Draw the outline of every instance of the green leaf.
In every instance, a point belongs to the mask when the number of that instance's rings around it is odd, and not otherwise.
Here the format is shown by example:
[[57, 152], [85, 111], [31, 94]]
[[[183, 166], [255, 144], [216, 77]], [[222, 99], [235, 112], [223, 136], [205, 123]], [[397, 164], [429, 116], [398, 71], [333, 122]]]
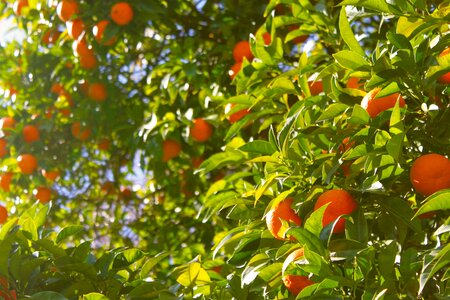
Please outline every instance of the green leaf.
[[64, 228], [61, 230], [60, 231], [57, 236], [55, 241], [57, 245], [58, 244], [61, 243], [63, 240], [69, 237], [77, 234], [83, 231], [84, 229], [84, 227], [80, 225], [73, 225]]
[[306, 221], [304, 225], [304, 228], [315, 235], [315, 236], [319, 236], [321, 231], [322, 231], [323, 225], [322, 221], [323, 219], [324, 212], [328, 206], [329, 204], [328, 202], [327, 204], [322, 206], [316, 210], [313, 211]]
[[367, 111], [358, 104], [355, 104], [353, 108], [352, 114], [348, 122], [357, 125], [365, 125], [369, 124], [370, 118], [370, 116]]
[[411, 221], [414, 214], [412, 210], [406, 201], [400, 198], [392, 197], [387, 197], [380, 201], [380, 205], [384, 208], [393, 216], [394, 216], [404, 224], [411, 228], [416, 232], [420, 232], [420, 223], [416, 220]]
[[306, 245], [310, 250], [323, 256], [324, 256], [326, 252], [324, 247], [320, 239], [315, 235], [311, 232], [304, 228], [300, 227], [291, 227], [286, 231], [286, 235], [291, 235], [297, 240], [299, 244], [303, 246]]
[[254, 140], [256, 141], [251, 141], [240, 147], [239, 150], [246, 152], [250, 152], [257, 153], [265, 155], [271, 155], [277, 150], [275, 146], [271, 143], [267, 141], [259, 140]]
[[338, 64], [347, 69], [352, 70], [368, 70], [370, 69], [370, 65], [364, 58], [364, 57], [357, 53], [349, 50], [343, 50], [339, 52], [332, 55], [336, 60]]
[[51, 291], [44, 291], [46, 292], [41, 292], [33, 294], [31, 297], [32, 300], [67, 300], [69, 299], [59, 293]]
[[98, 293], [90, 293], [86, 295], [83, 295], [83, 300], [109, 300], [109, 298], [102, 294]]
[[409, 40], [408, 39], [405, 35], [400, 34], [396, 33], [388, 32], [387, 35], [387, 37], [392, 44], [398, 49], [406, 49], [411, 51], [413, 50]]
[[241, 151], [232, 149], [230, 149], [224, 152], [215, 154], [211, 156], [201, 164], [199, 168], [196, 172], [204, 172], [206, 173], [211, 171], [219, 167], [227, 164], [236, 163], [241, 161], [245, 159], [245, 155]]
[[141, 279], [145, 279], [147, 276], [152, 270], [154, 266], [155, 266], [161, 261], [170, 255], [170, 253], [166, 252], [161, 252], [155, 256], [148, 259], [142, 267], [140, 273], [140, 277]]
[[206, 270], [204, 270], [198, 262], [194, 262], [189, 264], [184, 272], [177, 277], [179, 278], [176, 279], [178, 283], [186, 287], [191, 287], [195, 285], [201, 286], [202, 285], [207, 284], [210, 282], [210, 278]]
[[321, 121], [333, 118], [341, 114], [346, 110], [348, 109], [348, 106], [345, 104], [339, 103], [336, 103], [329, 105], [325, 110], [319, 117], [317, 120], [317, 121]]
[[349, 48], [355, 53], [361, 55], [359, 56], [363, 56], [365, 55], [364, 51], [356, 39], [354, 34], [350, 26], [347, 15], [346, 14], [346, 9], [344, 5], [341, 9], [339, 19], [339, 28], [340, 34], [342, 38]]
[[391, 11], [390, 7], [387, 3], [386, 1], [382, 0], [345, 0], [339, 4], [342, 5], [353, 5], [359, 7], [363, 7], [371, 9], [380, 12], [387, 13], [391, 13]]
[[419, 208], [414, 216], [414, 218], [415, 218], [422, 214], [433, 211], [442, 210], [446, 210], [450, 209], [450, 189], [446, 189], [437, 192], [429, 196], [425, 199], [425, 203]]
[[422, 292], [426, 284], [437, 272], [450, 263], [450, 244], [447, 244], [446, 246], [435, 254], [435, 252], [430, 255], [426, 255], [424, 260], [424, 264], [422, 270], [420, 274], [420, 281], [419, 294]]

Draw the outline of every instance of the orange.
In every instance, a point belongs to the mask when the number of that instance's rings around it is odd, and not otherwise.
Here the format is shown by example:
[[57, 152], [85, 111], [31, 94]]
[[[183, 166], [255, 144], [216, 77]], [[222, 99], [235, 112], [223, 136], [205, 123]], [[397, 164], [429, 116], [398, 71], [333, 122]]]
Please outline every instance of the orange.
[[8, 155], [7, 141], [4, 139], [0, 139], [0, 158], [6, 155], [7, 153]]
[[240, 41], [234, 46], [233, 51], [233, 57], [236, 62], [242, 62], [245, 56], [245, 59], [246, 57], [248, 61], [252, 60], [254, 56], [253, 55], [251, 51], [250, 44], [248, 41]]
[[284, 231], [282, 231], [282, 220], [288, 222], [292, 222], [299, 226], [300, 226], [302, 222], [300, 218], [291, 207], [292, 203], [294, 199], [292, 198], [288, 198], [281, 202], [269, 211], [266, 216], [266, 222], [268, 229], [271, 233], [276, 239], [284, 240]]
[[94, 54], [92, 53], [89, 54], [80, 56], [79, 59], [79, 63], [81, 67], [81, 68], [91, 70], [89, 69], [94, 69], [97, 65], [97, 60]]
[[204, 142], [206, 141], [212, 136], [213, 130], [212, 126], [207, 122], [200, 118], [198, 118], [193, 120], [193, 125], [190, 129], [190, 134], [192, 138], [196, 141], [200, 142]]
[[82, 125], [79, 121], [72, 123], [71, 128], [71, 132], [73, 136], [77, 139], [81, 141], [85, 141], [86, 140], [90, 137], [91, 133], [91, 129], [87, 127]]
[[59, 83], [53, 83], [50, 90], [51, 92], [56, 94], [58, 95], [64, 92], [65, 92], [64, 86]]
[[292, 294], [296, 295], [300, 293], [303, 289], [315, 283], [306, 276], [298, 275], [285, 275], [282, 279], [285, 286]]
[[4, 224], [6, 221], [8, 217], [8, 212], [6, 208], [4, 206], [0, 205], [0, 224]]
[[10, 184], [12, 180], [14, 173], [10, 172], [4, 172], [0, 177], [0, 188], [6, 192], [9, 192], [10, 190]]
[[112, 6], [110, 13], [110, 16], [113, 21], [118, 25], [123, 26], [129, 24], [132, 20], [134, 16], [134, 13], [132, 8], [129, 3], [125, 2], [119, 2]]
[[88, 94], [89, 98], [94, 101], [98, 102], [102, 102], [105, 101], [108, 95], [107, 90], [104, 84], [102, 83], [93, 83], [89, 85]]
[[242, 65], [242, 62], [239, 62], [235, 63], [230, 69], [229, 71], [229, 75], [230, 77], [232, 81], [241, 69]]
[[364, 84], [363, 82], [360, 82], [360, 78], [354, 77], [350, 77], [347, 82], [346, 85], [347, 88], [358, 89], [363, 90]]
[[82, 79], [84, 80], [79, 81], [79, 88], [82, 93], [87, 96], [89, 91], [89, 84], [86, 80]]
[[450, 160], [444, 156], [432, 153], [421, 156], [414, 161], [410, 170], [410, 180], [416, 191], [426, 196], [428, 196], [442, 189], [450, 188]]
[[26, 143], [30, 143], [35, 142], [40, 140], [40, 132], [38, 128], [36, 126], [32, 125], [27, 125], [23, 127], [22, 133], [24, 140]]
[[[450, 72], [448, 72], [442, 75], [438, 78], [438, 82], [442, 84], [450, 84]], [[450, 52], [450, 48], [446, 48], [441, 52], [439, 56], [442, 57], [443, 57], [449, 54]]]
[[13, 5], [13, 9], [14, 13], [18, 16], [20, 16], [23, 8], [28, 6], [28, 0], [16, 0]]
[[[304, 42], [308, 39], [308, 35], [302, 35], [297, 37], [292, 40], [295, 44], [300, 44]], [[295, 25], [292, 25], [288, 27], [289, 32], [290, 31], [293, 31], [299, 29], [299, 26]]]
[[99, 22], [93, 27], [93, 34], [96, 40], [99, 44], [106, 45], [108, 46], [113, 44], [115, 42], [115, 38], [113, 37], [110, 39], [106, 41], [105, 39], [104, 41], [104, 32], [107, 27], [108, 27], [109, 23], [109, 21], [107, 20], [103, 20]]
[[36, 198], [39, 202], [43, 204], [48, 203], [51, 199], [51, 190], [47, 187], [39, 186], [41, 187], [39, 187], [33, 191], [34, 194]]
[[[248, 109], [242, 109], [226, 117], [230, 121], [230, 123], [234, 123], [238, 121], [248, 114], [251, 111]], [[225, 112], [226, 114], [237, 104], [234, 104], [228, 103], [226, 107], [225, 108]]]
[[15, 123], [16, 123], [14, 119], [10, 117], [3, 117], [0, 121], [0, 128], [3, 132], [5, 136], [7, 136], [11, 133], [9, 131], [15, 128]]
[[266, 32], [265, 32], [262, 37], [263, 37], [263, 38], [265, 45], [270, 45], [271, 43], [271, 37], [270, 33]]
[[49, 30], [48, 30], [42, 35], [41, 40], [44, 44], [49, 45], [54, 44], [59, 38], [61, 34], [61, 32], [57, 30], [51, 29]]
[[66, 22], [72, 19], [74, 15], [78, 14], [79, 13], [78, 4], [76, 1], [72, 0], [63, 0], [57, 4], [57, 14], [61, 21]]
[[126, 187], [121, 187], [120, 192], [120, 197], [124, 199], [131, 199], [133, 195], [133, 192], [130, 188]]
[[[316, 210], [325, 204], [330, 203], [325, 210], [322, 221], [322, 225], [325, 226], [333, 222], [340, 216], [346, 214], [350, 214], [357, 209], [357, 203], [353, 198], [347, 191], [339, 189], [336, 189], [327, 191], [320, 195], [313, 209]], [[333, 233], [343, 233], [345, 229], [345, 219], [341, 218], [336, 224], [333, 230]]]
[[192, 165], [194, 168], [195, 169], [199, 168], [199, 166], [203, 163], [204, 159], [204, 158], [200, 156], [201, 157], [194, 157], [191, 159]]
[[343, 153], [344, 152], [345, 152], [353, 147], [355, 143], [354, 141], [350, 141], [350, 137], [345, 137], [342, 141], [338, 148], [339, 152]]
[[109, 149], [111, 141], [108, 139], [106, 138], [104, 138], [100, 140], [97, 145], [98, 149], [105, 151], [107, 151]]
[[85, 39], [78, 39], [80, 40], [75, 40], [72, 45], [72, 48], [75, 55], [78, 56], [94, 55], [94, 52], [92, 48], [87, 43]]
[[20, 169], [23, 174], [31, 174], [37, 169], [38, 165], [37, 160], [34, 155], [30, 154], [21, 154], [17, 159], [18, 165]]
[[68, 35], [73, 39], [78, 39], [82, 34], [85, 30], [85, 26], [83, 21], [80, 19], [74, 19], [76, 20], [66, 22], [67, 29], [68, 31]]
[[171, 139], [168, 139], [164, 141], [162, 146], [163, 150], [163, 161], [166, 162], [179, 155], [181, 151], [181, 147], [180, 143], [176, 141]]
[[369, 114], [373, 119], [380, 113], [384, 111], [394, 107], [397, 101], [399, 101], [399, 106], [404, 108], [405, 104], [405, 100], [399, 93], [395, 93], [381, 98], [376, 98], [377, 94], [381, 91], [381, 87], [373, 89], [365, 95], [361, 103], [361, 105]]
[[323, 93], [323, 86], [322, 81], [309, 81], [308, 84], [310, 91], [311, 95], [314, 96], [320, 94], [322, 91]]
[[296, 250], [295, 250], [290, 254], [288, 256], [285, 261], [285, 265], [286, 263], [287, 265], [303, 257], [304, 255], [304, 248], [300, 248]]
[[47, 179], [51, 181], [53, 181], [57, 178], [59, 177], [59, 171], [55, 170], [48, 170], [43, 169], [41, 172], [43, 176]]

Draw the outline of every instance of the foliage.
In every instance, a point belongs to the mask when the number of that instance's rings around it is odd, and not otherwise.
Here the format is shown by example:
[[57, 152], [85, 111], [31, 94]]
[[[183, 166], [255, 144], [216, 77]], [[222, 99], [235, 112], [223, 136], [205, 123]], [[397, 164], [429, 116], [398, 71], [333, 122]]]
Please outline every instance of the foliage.
[[[0, 162], [3, 173], [13, 172], [11, 185], [0, 182], [2, 197], [10, 216], [0, 231], [0, 274], [7, 278], [8, 297], [40, 299], [308, 299], [445, 299], [449, 294], [450, 255], [449, 230], [450, 186], [426, 197], [414, 190], [409, 174], [414, 160], [430, 152], [450, 157], [448, 74], [450, 55], [440, 55], [449, 46], [450, 1], [417, 0], [377, 1], [288, 0], [254, 1], [232, 0], [192, 1], [188, 0], [146, 1], [129, 0], [135, 15], [129, 25], [114, 24], [109, 16], [110, 8], [119, 1], [78, 1], [79, 13], [73, 17], [84, 22], [85, 32], [79, 37], [98, 66], [86, 68], [81, 46], [67, 32], [67, 24], [59, 20], [55, 1], [31, 0], [18, 12], [12, 0], [0, 3], [1, 18], [15, 22], [25, 36], [0, 45], [1, 117], [14, 117], [15, 127], [3, 129], [5, 150]], [[327, 225], [322, 222], [328, 207], [314, 208], [321, 193], [338, 188], [350, 193], [358, 208], [349, 215], [337, 213], [345, 220], [345, 233], [333, 231], [339, 219]], [[292, 207], [302, 220], [301, 226], [279, 219], [291, 239], [275, 239], [266, 227], [265, 215], [288, 197], [294, 198]], [[398, 93], [404, 99], [375, 116], [367, 112], [361, 99], [374, 88], [380, 88], [379, 98]], [[249, 40], [254, 59], [243, 59], [241, 70], [231, 80], [228, 70], [236, 63], [232, 47], [241, 41]], [[295, 296], [283, 286], [283, 275], [303, 275], [308, 285]], [[212, 136], [201, 142], [191, 136], [194, 120], [201, 118], [213, 127]], [[16, 161], [20, 154], [34, 154], [39, 169], [23, 175]], [[38, 141], [25, 141], [21, 130], [28, 125], [39, 127]], [[52, 188], [51, 202], [36, 201], [36, 191], [43, 186]], [[95, 38], [92, 29], [101, 20], [110, 20], [102, 39]], [[106, 99], [92, 97], [91, 85], [106, 86]], [[301, 247], [305, 258], [285, 264], [286, 257]], [[164, 142], [181, 145], [181, 152], [166, 156]], [[60, 177], [49, 179], [42, 171], [58, 170]], [[49, 40], [48, 31], [57, 38]]]

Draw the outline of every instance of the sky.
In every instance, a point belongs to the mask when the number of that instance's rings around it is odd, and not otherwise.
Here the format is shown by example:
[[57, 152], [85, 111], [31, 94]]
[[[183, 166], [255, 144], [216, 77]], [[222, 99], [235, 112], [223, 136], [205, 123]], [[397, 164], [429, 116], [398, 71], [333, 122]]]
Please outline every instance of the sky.
[[21, 39], [24, 37], [24, 33], [21, 30], [17, 29], [11, 29], [15, 27], [15, 23], [12, 17], [7, 19], [4, 19], [0, 20], [0, 43], [10, 42], [11, 41], [15, 39]]

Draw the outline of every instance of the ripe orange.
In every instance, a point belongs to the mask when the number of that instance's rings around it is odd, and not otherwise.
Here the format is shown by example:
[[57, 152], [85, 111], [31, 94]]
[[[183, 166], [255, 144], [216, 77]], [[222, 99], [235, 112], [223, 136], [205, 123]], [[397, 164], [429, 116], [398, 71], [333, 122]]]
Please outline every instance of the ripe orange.
[[191, 160], [193, 168], [195, 169], [199, 168], [199, 167], [202, 163], [204, 160], [204, 158], [200, 156], [201, 157], [193, 157]]
[[428, 196], [442, 189], [450, 188], [450, 160], [442, 155], [432, 153], [421, 156], [414, 161], [410, 170], [410, 180], [416, 191], [426, 196]]
[[2, 139], [4, 138], [0, 139], [0, 158], [6, 155], [7, 154], [8, 154], [7, 142], [6, 139]]
[[42, 35], [41, 40], [44, 44], [49, 45], [54, 44], [59, 38], [61, 34], [61, 32], [57, 30], [53, 29], [49, 29]]
[[29, 5], [28, 0], [16, 0], [13, 5], [13, 10], [16, 15], [19, 16], [21, 15], [22, 11], [23, 8], [28, 6]]
[[9, 192], [10, 190], [10, 184], [12, 180], [14, 173], [10, 172], [4, 172], [0, 177], [0, 188], [6, 192]]
[[58, 95], [64, 92], [65, 90], [62, 84], [58, 83], [53, 83], [50, 90], [51, 92]]
[[51, 190], [47, 187], [41, 186], [39, 187], [33, 191], [33, 193], [38, 201], [43, 204], [48, 203], [51, 199]]
[[107, 90], [104, 84], [102, 83], [97, 83], [99, 82], [95, 83], [89, 84], [88, 95], [90, 99], [97, 102], [101, 102], [105, 101], [108, 95]]
[[293, 252], [289, 254], [285, 261], [285, 265], [286, 263], [287, 265], [303, 257], [304, 255], [304, 248], [300, 248], [293, 251]]
[[73, 42], [72, 47], [75, 56], [80, 56], [93, 55], [94, 53], [94, 52], [91, 46], [88, 45], [85, 39], [78, 39]]
[[108, 139], [106, 138], [104, 138], [100, 140], [97, 145], [98, 149], [105, 151], [107, 151], [109, 149], [111, 141]]
[[323, 93], [323, 86], [322, 81], [309, 81], [308, 84], [310, 91], [311, 95], [314, 96], [320, 94], [322, 91]]
[[18, 165], [20, 169], [23, 174], [31, 174], [37, 169], [38, 165], [37, 160], [34, 155], [30, 154], [21, 154], [17, 159]]
[[[316, 210], [325, 204], [330, 203], [325, 210], [322, 221], [322, 225], [325, 226], [333, 222], [340, 216], [344, 214], [350, 214], [357, 209], [357, 203], [353, 198], [347, 191], [339, 189], [336, 189], [327, 191], [320, 195], [313, 209]], [[341, 218], [336, 224], [334, 228], [333, 233], [343, 233], [345, 229], [345, 219]]]
[[88, 95], [89, 89], [89, 84], [86, 80], [82, 79], [84, 80], [79, 81], [79, 88], [82, 93], [86, 96]]
[[373, 89], [365, 95], [361, 103], [361, 105], [369, 114], [373, 119], [380, 113], [384, 111], [394, 107], [398, 99], [400, 108], [405, 106], [405, 101], [403, 97], [399, 93], [395, 93], [381, 98], [376, 98], [377, 94], [381, 91], [381, 87]]
[[301, 220], [300, 218], [291, 207], [292, 203], [294, 199], [292, 198], [287, 198], [269, 211], [266, 216], [266, 222], [268, 229], [271, 233], [276, 239], [284, 240], [284, 230], [282, 230], [282, 220], [288, 222], [292, 222], [299, 226], [301, 225]]
[[110, 13], [110, 16], [113, 21], [117, 24], [121, 26], [123, 26], [129, 24], [132, 20], [134, 16], [134, 13], [132, 8], [129, 3], [125, 2], [119, 2], [112, 6]]
[[[251, 111], [248, 109], [242, 109], [226, 117], [230, 121], [230, 123], [234, 123], [238, 121], [248, 114]], [[225, 112], [226, 114], [231, 111], [231, 110], [235, 105], [236, 104], [228, 103], [225, 108]]]
[[130, 188], [126, 187], [121, 187], [120, 190], [120, 197], [127, 200], [131, 199], [133, 195], [133, 191]]
[[83, 125], [79, 122], [77, 121], [71, 124], [71, 132], [73, 136], [77, 139], [81, 141], [85, 141], [86, 140], [90, 137], [91, 133], [91, 129], [90, 128]]
[[43, 176], [47, 179], [51, 181], [53, 181], [57, 178], [59, 177], [59, 171], [55, 170], [48, 170], [43, 169], [41, 172]]
[[8, 212], [6, 208], [2, 205], [0, 205], [0, 224], [4, 224], [6, 221], [8, 217]]
[[15, 128], [15, 123], [16, 123], [14, 119], [10, 117], [3, 117], [0, 121], [0, 128], [3, 132], [5, 136], [7, 136], [11, 133], [9, 131]]
[[213, 132], [213, 128], [212, 127], [209, 123], [204, 120], [200, 118], [198, 118], [193, 120], [193, 125], [190, 129], [190, 134], [192, 138], [196, 141], [200, 142], [204, 142], [208, 140], [211, 136]]
[[22, 133], [25, 143], [30, 143], [35, 142], [40, 140], [40, 132], [38, 128], [36, 126], [32, 125], [27, 125], [23, 127]]
[[271, 43], [271, 37], [270, 33], [266, 32], [265, 32], [262, 37], [263, 37], [263, 38], [265, 45], [270, 45]]
[[306, 276], [298, 275], [285, 275], [282, 279], [285, 286], [292, 294], [296, 295], [300, 293], [303, 289], [315, 283]]
[[80, 37], [85, 30], [85, 26], [83, 21], [80, 19], [74, 19], [76, 20], [66, 22], [67, 30], [68, 30], [68, 34], [71, 38], [76, 40], [77, 39]]
[[232, 81], [241, 69], [242, 65], [242, 62], [239, 62], [235, 63], [230, 69], [229, 71], [229, 75], [230, 77]]
[[363, 90], [364, 84], [364, 83], [360, 81], [360, 78], [354, 77], [350, 77], [347, 82], [346, 85], [347, 88], [358, 89]]
[[103, 20], [99, 22], [93, 27], [93, 34], [96, 40], [99, 44], [110, 46], [111, 45], [115, 42], [115, 38], [113, 37], [108, 40], [104, 40], [104, 32], [107, 27], [108, 27], [109, 23], [109, 21], [107, 20]]
[[79, 63], [81, 67], [81, 68], [89, 70], [96, 68], [97, 64], [97, 60], [94, 54], [92, 53], [85, 55], [81, 55], [79, 58]]
[[163, 161], [166, 162], [179, 155], [181, 151], [181, 146], [179, 142], [175, 140], [169, 139], [168, 139], [164, 141], [162, 146], [163, 152]]
[[72, 19], [74, 15], [79, 13], [78, 4], [76, 1], [72, 0], [63, 0], [57, 4], [57, 14], [61, 21], [66, 22]]
[[247, 60], [251, 61], [253, 58], [254, 57], [251, 51], [250, 44], [248, 41], [240, 41], [234, 46], [233, 51], [233, 57], [236, 62], [242, 62], [245, 56], [246, 59], [247, 57]]
[[[448, 72], [442, 75], [438, 78], [438, 82], [442, 84], [450, 84], [450, 72]], [[441, 52], [439, 56], [442, 57], [443, 57], [449, 54], [450, 52], [450, 48], [446, 48]]]
[[350, 149], [354, 146], [355, 142], [354, 141], [350, 141], [350, 137], [345, 137], [342, 141], [338, 148], [339, 152], [342, 153]]

